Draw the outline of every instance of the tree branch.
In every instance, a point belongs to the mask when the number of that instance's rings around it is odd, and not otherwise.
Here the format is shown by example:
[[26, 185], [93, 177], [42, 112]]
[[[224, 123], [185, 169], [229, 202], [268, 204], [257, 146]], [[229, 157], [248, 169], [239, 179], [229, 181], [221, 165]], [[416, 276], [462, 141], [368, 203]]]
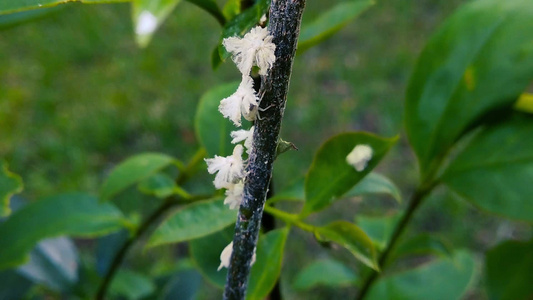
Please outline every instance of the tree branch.
[[269, 31], [276, 46], [276, 60], [269, 72], [262, 80], [261, 89], [258, 95], [263, 95], [259, 106], [265, 111], [261, 111], [261, 118], [255, 122], [253, 149], [249, 157], [242, 203], [239, 210], [233, 243], [233, 250], [224, 293], [224, 299], [231, 300], [244, 300], [250, 269], [250, 263], [256, 246], [266, 195], [271, 177], [283, 114], [285, 107], [294, 56], [296, 51], [297, 39], [299, 34], [301, 19], [306, 0], [272, 0], [270, 11], [270, 18]]
[[[383, 272], [388, 258], [390, 254], [396, 245], [400, 237], [403, 233], [405, 229], [412, 219], [415, 212], [422, 202], [422, 201], [431, 191], [435, 185], [432, 185], [425, 189], [419, 189], [412, 195], [411, 200], [408, 207], [406, 211], [396, 226], [392, 236], [386, 247], [379, 257], [378, 263]], [[379, 277], [379, 273], [374, 270], [372, 270], [370, 274], [367, 278], [363, 284], [359, 293], [356, 299], [361, 300], [366, 296], [370, 288], [375, 281]]]

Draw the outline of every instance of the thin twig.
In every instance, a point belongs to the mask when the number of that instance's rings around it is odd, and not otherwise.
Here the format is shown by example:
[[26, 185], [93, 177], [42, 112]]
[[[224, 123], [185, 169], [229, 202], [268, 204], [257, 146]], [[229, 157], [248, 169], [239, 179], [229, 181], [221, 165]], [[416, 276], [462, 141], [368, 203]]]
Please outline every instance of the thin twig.
[[276, 46], [276, 60], [266, 77], [263, 78], [259, 95], [263, 95], [260, 105], [261, 109], [273, 105], [270, 109], [262, 113], [260, 120], [256, 120], [252, 153], [250, 154], [245, 183], [243, 201], [239, 210], [233, 243], [233, 250], [224, 293], [224, 299], [231, 300], [244, 300], [245, 296], [250, 269], [250, 264], [257, 241], [266, 195], [271, 177], [273, 163], [275, 158], [281, 123], [286, 101], [293, 60], [296, 50], [297, 40], [299, 33], [301, 18], [305, 4], [305, 0], [273, 0], [271, 4], [270, 15], [269, 33], [273, 36], [273, 41]]
[[[380, 254], [378, 262], [380, 267], [383, 271], [388, 258], [391, 252], [394, 248], [400, 237], [403, 233], [405, 229], [412, 219], [415, 212], [422, 202], [422, 201], [429, 193], [433, 189], [433, 185], [425, 189], [417, 190], [412, 196], [408, 208], [395, 228], [393, 234], [384, 251]], [[362, 286], [360, 291], [356, 299], [361, 300], [366, 296], [370, 288], [375, 281], [379, 276], [378, 272], [372, 269], [370, 274], [367, 278]]]

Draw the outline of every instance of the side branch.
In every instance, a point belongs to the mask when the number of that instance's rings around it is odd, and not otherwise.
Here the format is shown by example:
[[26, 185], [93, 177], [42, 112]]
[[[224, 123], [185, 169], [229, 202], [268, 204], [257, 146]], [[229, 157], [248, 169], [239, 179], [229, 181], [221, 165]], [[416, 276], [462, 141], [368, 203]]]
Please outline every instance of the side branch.
[[243, 201], [240, 207], [236, 225], [233, 243], [233, 250], [224, 293], [224, 299], [233, 300], [244, 300], [250, 269], [250, 264], [256, 245], [267, 192], [272, 173], [272, 168], [276, 153], [277, 143], [286, 102], [293, 60], [295, 54], [305, 0], [272, 0], [270, 14], [269, 32], [273, 37], [273, 41], [276, 46], [276, 60], [269, 72], [262, 80], [261, 89], [258, 95], [263, 95], [260, 104], [262, 110], [260, 119], [256, 120], [253, 141], [253, 149], [250, 155], [243, 195]]

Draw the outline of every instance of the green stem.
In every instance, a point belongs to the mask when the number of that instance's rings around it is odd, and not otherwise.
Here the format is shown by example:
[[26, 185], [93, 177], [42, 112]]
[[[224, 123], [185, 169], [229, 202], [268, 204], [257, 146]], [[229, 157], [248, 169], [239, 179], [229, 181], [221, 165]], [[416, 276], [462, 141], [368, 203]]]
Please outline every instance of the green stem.
[[300, 228], [306, 231], [314, 233], [315, 231], [315, 227], [311, 225], [305, 223], [301, 221], [298, 215], [285, 212], [281, 210], [279, 210], [271, 206], [266, 205], [264, 209], [264, 211], [280, 219], [286, 223], [287, 223]]
[[[411, 198], [409, 205], [406, 211], [399, 222], [396, 226], [392, 236], [385, 249], [380, 255], [378, 262], [381, 270], [383, 271], [386, 262], [390, 254], [396, 245], [400, 237], [411, 220], [415, 212], [422, 202], [422, 201], [432, 190], [435, 186], [435, 184], [427, 185], [427, 188], [421, 188], [416, 191]], [[370, 274], [365, 281], [362, 286], [358, 296], [356, 299], [360, 300], [364, 299], [370, 288], [375, 281], [379, 276], [378, 272], [372, 269]]]

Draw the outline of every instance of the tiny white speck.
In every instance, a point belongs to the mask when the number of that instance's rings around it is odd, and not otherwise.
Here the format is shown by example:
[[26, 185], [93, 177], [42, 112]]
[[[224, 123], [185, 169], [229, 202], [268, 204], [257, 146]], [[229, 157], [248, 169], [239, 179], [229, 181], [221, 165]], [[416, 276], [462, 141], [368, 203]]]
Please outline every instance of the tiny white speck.
[[157, 19], [153, 14], [148, 11], [144, 11], [139, 15], [137, 25], [135, 31], [136, 34], [141, 35], [147, 35], [152, 33], [156, 30], [157, 26]]

